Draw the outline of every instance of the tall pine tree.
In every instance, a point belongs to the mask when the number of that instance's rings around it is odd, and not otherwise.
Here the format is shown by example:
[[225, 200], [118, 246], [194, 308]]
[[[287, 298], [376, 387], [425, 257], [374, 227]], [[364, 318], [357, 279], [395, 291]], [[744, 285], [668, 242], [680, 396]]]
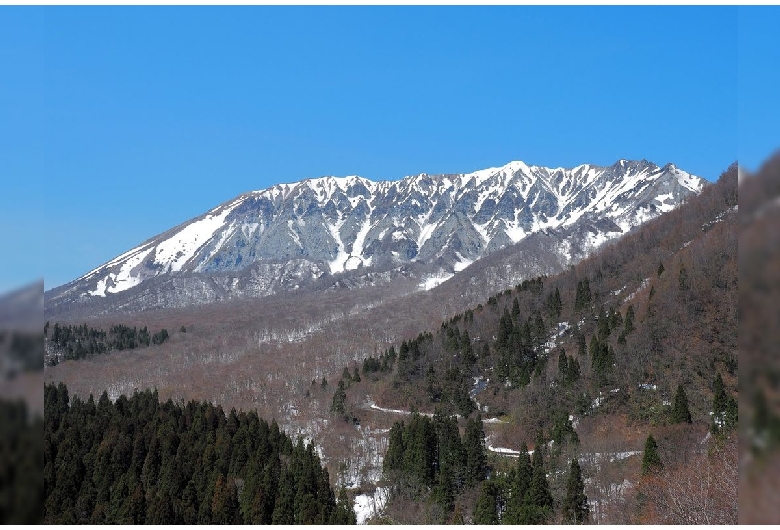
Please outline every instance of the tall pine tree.
[[564, 522], [571, 524], [584, 524], [588, 522], [589, 514], [589, 508], [586, 496], [584, 492], [584, 482], [582, 478], [581, 469], [576, 459], [572, 459], [570, 467], [570, 473], [567, 481], [566, 492], [562, 507]]
[[671, 419], [672, 423], [692, 423], [691, 414], [688, 405], [688, 400], [683, 385], [679, 384], [674, 398], [673, 407], [671, 413]]

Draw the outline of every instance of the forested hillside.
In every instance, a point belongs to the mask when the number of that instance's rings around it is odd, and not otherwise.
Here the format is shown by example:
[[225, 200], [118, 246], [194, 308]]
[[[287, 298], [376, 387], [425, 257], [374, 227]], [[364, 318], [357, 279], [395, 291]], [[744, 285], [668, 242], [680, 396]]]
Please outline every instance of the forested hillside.
[[355, 522], [355, 515], [344, 492], [337, 499], [331, 487], [328, 471], [322, 467], [312, 444], [299, 439], [294, 443], [273, 421], [269, 424], [253, 413], [231, 411], [226, 415], [219, 406], [191, 401], [186, 404], [160, 403], [156, 392], [143, 391], [129, 398], [123, 395], [112, 403], [105, 392], [98, 400], [71, 398], [64, 384], [45, 386], [44, 461], [45, 522], [59, 524], [350, 524]]
[[[528, 280], [443, 323], [436, 333], [426, 332], [363, 361], [360, 382], [346, 369], [333, 400], [333, 413], [349, 418], [359, 415], [359, 397], [369, 392], [381, 406], [446, 415], [458, 414], [472, 423], [475, 413], [491, 418], [492, 435], [511, 441], [523, 467], [522, 442], [535, 449], [533, 470], [543, 466], [551, 480], [551, 498], [529, 503], [519, 498], [517, 478], [528, 473], [497, 459], [478, 480], [491, 477], [479, 490], [464, 488], [465, 481], [449, 478], [443, 481], [436, 465], [425, 475], [404, 465], [429, 494], [419, 496], [424, 507], [410, 508], [414, 497], [397, 493], [387, 509], [403, 522], [447, 522], [430, 515], [433, 504], [447, 511], [455, 505], [466, 520], [489, 522], [534, 522], [571, 520], [575, 503], [565, 477], [577, 475], [573, 462], [594, 456], [579, 444], [582, 437], [590, 448], [610, 437], [624, 444], [620, 451], [626, 453], [619, 494], [604, 506], [597, 487], [606, 467], [592, 461], [585, 471], [600, 522], [736, 522], [736, 444], [733, 432], [737, 425], [737, 171], [734, 165], [714, 184], [676, 210], [649, 223], [558, 276]], [[711, 484], [698, 492], [688, 491], [680, 509], [674, 508], [677, 489], [685, 477], [700, 480], [702, 470], [711, 471]], [[658, 441], [659, 466], [642, 469], [639, 456], [653, 434]], [[397, 489], [396, 468], [385, 460], [386, 479]], [[391, 434], [387, 460], [399, 446]], [[440, 440], [432, 435], [429, 446], [441, 448]], [[426, 514], [422, 521], [404, 514]], [[396, 425], [396, 434], [410, 426]]]

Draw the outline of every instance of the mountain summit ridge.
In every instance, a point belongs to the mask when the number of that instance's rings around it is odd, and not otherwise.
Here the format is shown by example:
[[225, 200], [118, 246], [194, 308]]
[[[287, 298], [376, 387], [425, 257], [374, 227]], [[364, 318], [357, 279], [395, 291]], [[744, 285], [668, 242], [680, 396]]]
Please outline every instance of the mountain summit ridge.
[[[279, 275], [279, 265], [296, 268], [287, 285], [278, 285], [275, 289], [297, 288], [296, 279], [313, 279], [359, 269], [383, 269], [415, 262], [434, 264], [453, 275], [489, 253], [522, 241], [531, 234], [587, 226], [586, 244], [593, 248], [678, 205], [688, 195], [700, 192], [706, 181], [669, 164], [662, 167], [646, 160], [636, 161], [621, 159], [611, 166], [582, 164], [570, 169], [536, 166], [520, 161], [468, 173], [430, 175], [423, 173], [398, 180], [373, 181], [361, 176], [324, 176], [243, 193], [195, 218], [150, 239], [71, 282], [48, 293], [47, 305], [101, 298], [131, 290], [153, 278], [191, 273], [208, 275], [238, 273], [258, 264]], [[230, 282], [221, 281], [222, 296], [231, 296]]]

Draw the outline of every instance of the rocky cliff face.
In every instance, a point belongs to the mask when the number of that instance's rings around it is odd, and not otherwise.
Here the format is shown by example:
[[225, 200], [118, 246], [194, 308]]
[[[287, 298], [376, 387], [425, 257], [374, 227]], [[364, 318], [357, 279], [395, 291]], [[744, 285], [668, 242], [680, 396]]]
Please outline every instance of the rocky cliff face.
[[648, 161], [620, 161], [609, 167], [583, 165], [570, 169], [529, 166], [520, 161], [467, 174], [410, 176], [397, 181], [374, 182], [358, 176], [317, 178], [243, 194], [198, 217], [149, 240], [66, 285], [49, 291], [46, 296], [47, 313], [89, 304], [103, 311], [191, 305], [243, 296], [259, 296], [328, 283], [329, 278], [340, 275], [363, 278], [361, 284], [393, 280], [393, 270], [423, 277], [435, 270], [441, 280], [458, 273], [477, 260], [497, 250], [522, 242], [534, 234], [557, 234], [555, 250], [564, 265], [651, 218], [676, 207], [686, 196], [701, 191], [705, 181], [668, 164], [662, 168]]

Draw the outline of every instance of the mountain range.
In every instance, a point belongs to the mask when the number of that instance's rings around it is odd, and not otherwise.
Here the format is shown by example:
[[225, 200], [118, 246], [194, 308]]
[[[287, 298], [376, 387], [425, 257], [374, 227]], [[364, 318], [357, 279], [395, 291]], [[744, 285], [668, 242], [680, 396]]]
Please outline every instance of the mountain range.
[[[581, 165], [570, 169], [533, 166], [518, 161], [472, 173], [410, 176], [396, 181], [372, 181], [359, 176], [315, 178], [243, 194], [148, 240], [77, 279], [46, 292], [46, 312], [50, 314], [81, 310], [93, 313], [187, 306], [244, 297], [258, 297], [306, 288], [322, 289], [348, 277], [352, 286], [391, 282], [401, 276], [413, 277], [420, 289], [430, 288], [460, 272], [474, 262], [501, 249], [531, 241], [534, 235], [545, 234], [545, 250], [558, 270], [580, 259], [605, 242], [624, 234], [648, 220], [677, 207], [688, 195], [700, 193], [706, 181], [669, 164], [662, 167], [648, 161], [620, 160], [611, 166]], [[558, 271], [538, 269], [537, 274]]]

